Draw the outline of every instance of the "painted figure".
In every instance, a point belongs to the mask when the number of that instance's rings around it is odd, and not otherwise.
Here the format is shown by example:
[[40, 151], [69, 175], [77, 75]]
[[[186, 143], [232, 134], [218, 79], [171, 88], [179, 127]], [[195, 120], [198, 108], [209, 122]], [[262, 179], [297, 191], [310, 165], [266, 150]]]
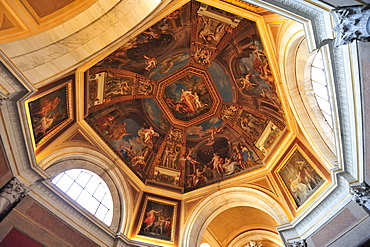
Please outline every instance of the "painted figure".
[[120, 140], [126, 135], [131, 135], [131, 133], [128, 133], [126, 130], [125, 125], [126, 127], [126, 122], [121, 123], [123, 124], [118, 123], [114, 124], [114, 126], [113, 127], [109, 129], [108, 134], [109, 132], [108, 138], [112, 140]]
[[213, 169], [216, 170], [219, 175], [222, 175], [223, 174], [222, 159], [217, 153], [213, 153], [213, 155], [212, 160], [207, 164], [213, 164]]
[[157, 62], [155, 57], [149, 57], [145, 55], [143, 55], [146, 60], [145, 62], [147, 66], [146, 65], [145, 70], [149, 71], [157, 66]]
[[288, 180], [290, 183], [290, 188], [295, 198], [299, 203], [303, 203], [303, 201], [305, 198], [309, 193], [307, 185], [300, 182], [300, 178], [298, 174], [296, 178], [294, 180], [290, 178]]
[[240, 89], [242, 90], [244, 89], [249, 90], [247, 89], [251, 86], [255, 86], [257, 85], [256, 83], [252, 83], [250, 80], [250, 78], [252, 74], [252, 72], [249, 72], [248, 74], [243, 77], [240, 78], [239, 77], [238, 82], [242, 85]]
[[197, 107], [195, 103], [195, 97], [191, 91], [189, 90], [187, 90], [181, 89], [182, 93], [181, 92], [181, 97], [180, 102], [183, 102], [191, 112], [195, 112], [197, 109]]
[[146, 212], [146, 217], [143, 222], [146, 224], [146, 225], [144, 229], [144, 231], [149, 231], [149, 228], [153, 226], [154, 222], [156, 219], [156, 214], [160, 213], [161, 212], [163, 211], [161, 210], [156, 211], [153, 209], [149, 210], [151, 211]]
[[56, 95], [53, 99], [43, 98], [41, 102], [40, 107], [36, 112], [32, 112], [33, 115], [40, 115], [45, 116], [50, 112], [54, 110], [58, 105], [61, 100], [62, 99], [57, 96]]

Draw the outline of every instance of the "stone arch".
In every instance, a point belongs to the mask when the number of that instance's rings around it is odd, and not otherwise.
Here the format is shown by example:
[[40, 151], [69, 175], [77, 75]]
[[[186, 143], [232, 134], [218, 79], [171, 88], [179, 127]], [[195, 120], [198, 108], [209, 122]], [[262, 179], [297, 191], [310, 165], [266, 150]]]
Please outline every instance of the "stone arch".
[[251, 188], [239, 187], [235, 187], [233, 188], [223, 189], [207, 197], [199, 204], [198, 204], [190, 214], [185, 224], [183, 238], [182, 242], [184, 246], [199, 246], [204, 232], [209, 223], [220, 213], [232, 207], [244, 206], [253, 207], [262, 210], [273, 218], [279, 225], [284, 224], [289, 222], [289, 220], [283, 209], [276, 201], [266, 194], [260, 191]]
[[257, 236], [259, 237], [259, 240], [266, 240], [270, 241], [279, 246], [283, 247], [284, 245], [281, 239], [278, 234], [273, 233], [269, 231], [263, 230], [250, 230], [252, 231], [245, 232], [236, 237], [235, 239], [231, 241], [228, 247], [240, 247], [245, 246], [247, 239], [247, 241], [253, 239], [254, 241], [254, 237]]
[[[287, 45], [280, 47], [279, 56], [279, 60], [280, 68], [282, 72], [282, 76], [286, 84], [283, 88], [289, 104], [294, 116], [296, 116], [297, 126], [296, 128], [302, 130], [307, 138], [307, 140], [317, 153], [326, 158], [333, 165], [336, 159], [334, 133], [325, 120], [317, 103], [312, 89], [311, 74], [311, 65], [317, 50], [313, 51], [309, 51], [309, 45], [304, 32], [302, 25], [296, 23], [285, 28], [284, 36], [281, 38], [281, 42]], [[300, 93], [305, 91], [305, 94]]]
[[113, 219], [110, 228], [117, 232], [127, 235], [129, 229], [133, 207], [134, 204], [128, 183], [126, 181], [118, 171], [116, 165], [110, 160], [99, 152], [89, 149], [81, 147], [71, 147], [58, 150], [41, 161], [39, 164], [45, 171], [49, 179], [51, 179], [63, 171], [76, 168], [89, 170], [97, 174], [103, 179], [110, 190], [112, 197], [114, 207], [113, 210]]

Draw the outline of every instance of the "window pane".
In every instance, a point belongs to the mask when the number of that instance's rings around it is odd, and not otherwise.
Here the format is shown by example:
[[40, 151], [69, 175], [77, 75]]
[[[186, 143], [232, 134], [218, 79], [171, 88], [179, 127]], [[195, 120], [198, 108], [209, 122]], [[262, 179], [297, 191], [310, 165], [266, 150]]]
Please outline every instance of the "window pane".
[[104, 220], [104, 219], [107, 214], [108, 210], [105, 206], [102, 205], [101, 204], [96, 212], [96, 217], [102, 220]]
[[80, 169], [74, 169], [61, 173], [51, 181], [62, 190], [69, 196], [87, 210], [108, 225], [111, 223], [113, 215], [113, 203], [111, 194], [103, 179], [102, 179], [97, 175], [86, 170]]
[[333, 127], [332, 118], [332, 116], [324, 112], [323, 113], [323, 114], [326, 120], [331, 127]]
[[313, 87], [314, 93], [320, 97], [326, 100], [328, 100], [328, 98], [327, 87], [321, 84], [317, 83], [313, 81], [312, 83]]
[[85, 187], [88, 182], [92, 176], [92, 175], [89, 174], [84, 172], [83, 173], [82, 171], [76, 180], [77, 183], [83, 187]]
[[97, 179], [93, 178], [92, 177], [86, 186], [85, 185], [85, 190], [86, 190], [92, 195], [94, 194], [95, 190], [96, 190], [98, 185], [99, 185], [99, 181]]
[[316, 55], [312, 64], [312, 66], [322, 68], [323, 66], [323, 62], [321, 52], [318, 52], [320, 53], [316, 53], [318, 54]]
[[319, 97], [316, 97], [319, 105], [322, 111], [327, 112], [325, 113], [330, 113], [331, 111], [330, 105], [329, 102]]
[[104, 223], [109, 224], [112, 222], [113, 215], [113, 211], [114, 210], [110, 209], [105, 217], [103, 221]]
[[332, 120], [330, 100], [329, 97], [326, 77], [324, 67], [322, 56], [321, 52], [319, 52], [314, 59], [314, 60], [311, 67], [311, 80], [314, 93], [316, 99], [321, 112], [326, 120], [326, 121], [331, 128], [332, 128]]
[[72, 185], [67, 192], [67, 196], [68, 195], [74, 200], [76, 200], [78, 196], [79, 196], [83, 189], [81, 186], [76, 183], [73, 183]]
[[103, 199], [102, 202], [102, 204], [109, 208], [113, 208], [113, 202], [111, 196], [108, 194], [106, 194]]
[[67, 174], [74, 180], [80, 175], [81, 171], [80, 169], [72, 169], [65, 172]]
[[52, 182], [55, 184], [57, 184], [59, 180], [63, 177], [64, 173], [61, 173], [57, 175], [57, 176], [53, 178]]
[[93, 195], [97, 200], [101, 201], [103, 198], [103, 197], [106, 193], [106, 192], [102, 185], [100, 183], [97, 189]]
[[96, 210], [99, 205], [99, 202], [90, 196], [92, 195], [90, 194], [84, 190], [80, 195], [76, 201], [78, 203], [88, 210], [90, 213], [94, 214]]
[[315, 68], [317, 67], [312, 67], [312, 73], [311, 78], [312, 80], [322, 84], [326, 85], [326, 77], [324, 72], [323, 69]]
[[74, 181], [67, 175], [63, 173], [63, 175], [58, 182], [57, 185], [63, 192], [66, 192], [71, 186]]

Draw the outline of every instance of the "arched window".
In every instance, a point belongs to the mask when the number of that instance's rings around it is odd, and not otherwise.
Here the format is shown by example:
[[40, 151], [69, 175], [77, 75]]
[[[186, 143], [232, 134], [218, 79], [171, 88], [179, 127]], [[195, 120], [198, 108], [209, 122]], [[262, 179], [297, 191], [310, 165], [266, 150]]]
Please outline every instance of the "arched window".
[[333, 73], [331, 66], [331, 58], [328, 45], [321, 46], [320, 51], [312, 52], [302, 30], [296, 31], [293, 36], [287, 34], [284, 40], [289, 43], [284, 47], [284, 57], [281, 64], [283, 77], [286, 82], [286, 88], [283, 87], [287, 96], [288, 102], [297, 121], [298, 128], [294, 130], [298, 131], [302, 131], [314, 149], [324, 156], [328, 162], [327, 164], [329, 169], [337, 164], [335, 131], [336, 127], [335, 120], [336, 105], [332, 103], [335, 96], [334, 92]]
[[81, 169], [72, 169], [60, 173], [51, 181], [60, 189], [79, 204], [106, 224], [110, 225], [112, 221], [113, 211], [113, 203], [111, 194], [105, 182], [96, 174], [87, 170]]
[[326, 121], [331, 128], [333, 128], [333, 124], [331, 111], [331, 107], [329, 99], [327, 80], [324, 67], [321, 50], [315, 56], [312, 63], [311, 68], [311, 78], [312, 86], [315, 98], [322, 113]]

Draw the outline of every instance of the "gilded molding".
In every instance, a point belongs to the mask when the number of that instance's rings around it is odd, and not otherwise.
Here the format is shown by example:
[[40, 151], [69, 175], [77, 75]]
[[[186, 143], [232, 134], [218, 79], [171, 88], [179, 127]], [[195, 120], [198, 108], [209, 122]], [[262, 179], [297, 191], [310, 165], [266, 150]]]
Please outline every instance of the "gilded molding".
[[240, 0], [222, 0], [222, 1], [242, 8], [250, 11], [255, 12], [263, 11], [264, 9], [253, 5]]

